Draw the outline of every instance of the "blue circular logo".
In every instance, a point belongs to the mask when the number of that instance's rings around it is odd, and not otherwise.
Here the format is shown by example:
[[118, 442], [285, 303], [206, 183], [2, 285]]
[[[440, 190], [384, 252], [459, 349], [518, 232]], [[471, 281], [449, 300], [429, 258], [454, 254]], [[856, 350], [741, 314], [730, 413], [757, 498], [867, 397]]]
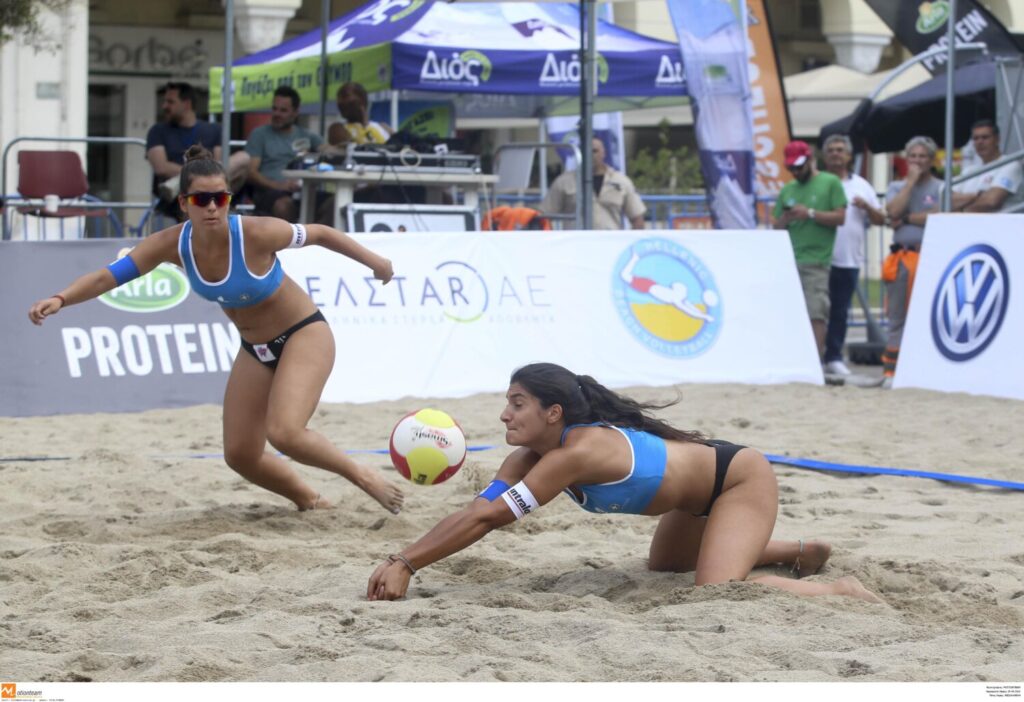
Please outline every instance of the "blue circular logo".
[[997, 335], [1007, 311], [1010, 291], [1009, 278], [1005, 262], [997, 250], [988, 245], [978, 244], [969, 247], [960, 252], [946, 268], [936, 289], [931, 309], [931, 329], [934, 342], [942, 355], [955, 362], [968, 361], [983, 352]]
[[721, 330], [723, 313], [722, 301], [712, 275], [703, 262], [687, 249], [671, 240], [653, 238], [635, 242], [620, 255], [614, 266], [612, 284], [613, 299], [619, 315], [631, 333], [647, 347], [663, 355], [680, 358], [699, 356], [713, 345]]

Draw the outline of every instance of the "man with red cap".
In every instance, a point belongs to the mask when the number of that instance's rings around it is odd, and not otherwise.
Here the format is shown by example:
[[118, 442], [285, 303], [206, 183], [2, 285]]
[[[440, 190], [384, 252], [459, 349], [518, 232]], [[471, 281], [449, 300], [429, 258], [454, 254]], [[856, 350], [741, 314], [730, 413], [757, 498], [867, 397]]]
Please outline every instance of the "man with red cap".
[[795, 178], [781, 189], [772, 214], [773, 227], [787, 229], [790, 235], [808, 313], [818, 348], [819, 356], [823, 358], [828, 319], [830, 310], [829, 274], [837, 228], [845, 223], [847, 200], [840, 178], [831, 173], [817, 171], [811, 147], [805, 142], [797, 140], [786, 145], [784, 152], [785, 165]]

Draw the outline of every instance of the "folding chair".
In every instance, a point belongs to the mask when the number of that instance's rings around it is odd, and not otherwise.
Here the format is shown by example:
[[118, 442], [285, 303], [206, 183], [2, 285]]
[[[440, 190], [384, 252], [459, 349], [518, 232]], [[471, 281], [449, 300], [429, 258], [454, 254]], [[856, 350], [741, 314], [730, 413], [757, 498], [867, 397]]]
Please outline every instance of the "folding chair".
[[[43, 218], [57, 218], [63, 220], [69, 218], [112, 218], [111, 210], [107, 208], [75, 206], [93, 199], [88, 196], [89, 185], [79, 155], [73, 151], [20, 151], [18, 155], [19, 170], [18, 193], [25, 199], [42, 199], [49, 195], [56, 195], [61, 199], [57, 211], [47, 211], [42, 204], [17, 207], [18, 213]], [[115, 228], [120, 229], [119, 223], [115, 223]]]

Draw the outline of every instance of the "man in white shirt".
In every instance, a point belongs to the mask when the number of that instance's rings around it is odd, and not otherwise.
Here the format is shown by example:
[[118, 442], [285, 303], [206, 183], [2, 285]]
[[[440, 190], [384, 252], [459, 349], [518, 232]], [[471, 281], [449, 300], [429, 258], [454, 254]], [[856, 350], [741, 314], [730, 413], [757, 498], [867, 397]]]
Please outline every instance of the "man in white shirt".
[[[967, 212], [1012, 212], [1024, 202], [1024, 169], [1019, 161], [1014, 161], [969, 179], [953, 187], [952, 200], [952, 210]], [[992, 120], [984, 119], [976, 122], [972, 127], [972, 143], [983, 164], [987, 165], [1001, 157], [998, 128]]]
[[849, 170], [853, 155], [852, 143], [846, 135], [834, 134], [826, 139], [823, 148], [826, 169], [840, 179], [848, 202], [845, 221], [837, 229], [829, 277], [830, 314], [826, 334], [823, 360], [825, 373], [850, 376], [851, 372], [844, 362], [842, 353], [846, 338], [848, 313], [865, 253], [865, 234], [869, 225], [882, 225], [885, 216], [873, 187], [865, 179]]

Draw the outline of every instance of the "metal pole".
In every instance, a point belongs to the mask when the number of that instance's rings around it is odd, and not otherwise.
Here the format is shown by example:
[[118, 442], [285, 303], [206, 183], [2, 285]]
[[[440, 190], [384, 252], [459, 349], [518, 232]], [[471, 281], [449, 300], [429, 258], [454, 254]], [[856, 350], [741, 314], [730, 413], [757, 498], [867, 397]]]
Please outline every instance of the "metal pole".
[[593, 159], [592, 150], [593, 128], [592, 120], [593, 104], [593, 85], [595, 78], [596, 13], [593, 0], [580, 0], [581, 48], [582, 48], [580, 86], [581, 98], [580, 121], [580, 149], [581, 153], [578, 200], [579, 206], [580, 225], [583, 230], [593, 229]]
[[[547, 196], [547, 148], [540, 148], [538, 155], [539, 162], [538, 166], [539, 172], [539, 190], [542, 200]], [[548, 140], [546, 118], [542, 113], [538, 120], [538, 143], [546, 143]]]
[[229, 175], [230, 144], [232, 101], [233, 94], [232, 89], [232, 77], [234, 18], [234, 0], [225, 0], [225, 52], [222, 93], [221, 143], [222, 157], [222, 163], [225, 173]]
[[319, 112], [321, 137], [325, 139], [327, 130], [326, 121], [327, 87], [328, 82], [327, 67], [327, 40], [330, 21], [330, 10], [331, 0], [322, 0], [321, 25], [321, 42], [320, 71], [321, 75], [320, 88], [320, 108]]
[[944, 185], [942, 196], [942, 211], [947, 212], [951, 211], [951, 197], [952, 161], [954, 146], [954, 107], [955, 39], [955, 23], [957, 15], [957, 0], [949, 0], [949, 16], [947, 30], [947, 62], [945, 134]]

